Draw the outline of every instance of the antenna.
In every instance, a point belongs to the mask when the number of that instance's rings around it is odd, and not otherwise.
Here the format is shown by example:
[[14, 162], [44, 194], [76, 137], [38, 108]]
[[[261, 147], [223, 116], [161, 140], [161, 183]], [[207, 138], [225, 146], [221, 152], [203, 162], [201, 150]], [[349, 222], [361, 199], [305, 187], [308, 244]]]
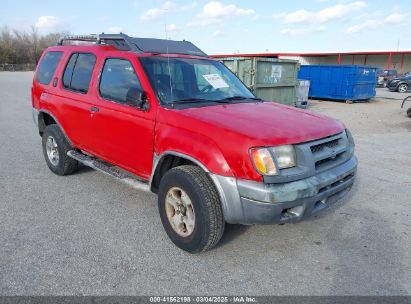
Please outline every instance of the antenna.
[[167, 64], [169, 76], [170, 94], [170, 98], [172, 98], [173, 94], [172, 80], [170, 64], [170, 60], [168, 43], [169, 37], [168, 39], [167, 26], [167, 15], [168, 11], [167, 9], [163, 9], [165, 10], [165, 27], [164, 25], [165, 31], [166, 49], [167, 60]]

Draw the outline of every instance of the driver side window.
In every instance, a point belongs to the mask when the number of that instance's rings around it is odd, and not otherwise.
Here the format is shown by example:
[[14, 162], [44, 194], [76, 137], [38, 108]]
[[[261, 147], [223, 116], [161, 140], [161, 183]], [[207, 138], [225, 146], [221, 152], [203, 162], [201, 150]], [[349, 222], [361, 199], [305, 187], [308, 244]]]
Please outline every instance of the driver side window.
[[132, 65], [128, 60], [124, 59], [112, 58], [108, 58], [105, 62], [101, 76], [99, 87], [99, 91], [101, 96], [106, 99], [117, 102], [122, 103], [126, 103], [128, 93], [130, 89], [135, 88], [142, 90], [140, 82]]

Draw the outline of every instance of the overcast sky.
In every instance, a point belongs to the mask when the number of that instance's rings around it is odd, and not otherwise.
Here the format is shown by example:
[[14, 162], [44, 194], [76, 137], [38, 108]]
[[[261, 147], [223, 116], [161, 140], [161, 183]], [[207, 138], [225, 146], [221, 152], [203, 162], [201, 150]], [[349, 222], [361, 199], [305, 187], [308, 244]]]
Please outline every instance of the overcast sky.
[[27, 30], [34, 24], [43, 33], [58, 31], [69, 31], [74, 34], [82, 34], [106, 32], [123, 32], [131, 36], [165, 38], [167, 31], [167, 37], [173, 39], [185, 39], [191, 41], [210, 54], [257, 52], [304, 52], [370, 50], [396, 50], [398, 42], [401, 49], [411, 49], [410, 28], [411, 0], [397, 1], [378, 0], [358, 1], [333, 0], [267, 1], [225, 1], [202, 1], [174, 0], [170, 1], [116, 0], [108, 0], [58, 1], [54, 0], [38, 1], [12, 1], [6, 0], [1, 2], [0, 25], [5, 25], [22, 30]]

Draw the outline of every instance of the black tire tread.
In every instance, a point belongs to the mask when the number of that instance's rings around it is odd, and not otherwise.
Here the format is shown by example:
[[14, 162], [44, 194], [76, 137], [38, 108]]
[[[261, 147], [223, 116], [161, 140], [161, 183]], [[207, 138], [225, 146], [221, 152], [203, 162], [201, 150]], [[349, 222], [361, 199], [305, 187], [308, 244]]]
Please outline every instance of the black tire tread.
[[59, 175], [68, 175], [73, 173], [78, 170], [78, 165], [79, 167], [78, 161], [68, 156], [67, 153], [68, 151], [73, 150], [73, 147], [69, 144], [64, 135], [57, 124], [53, 124], [48, 126], [44, 129], [43, 136], [43, 140], [47, 138], [50, 134], [55, 138], [59, 145], [62, 150], [62, 152], [60, 156], [63, 160], [63, 164], [62, 168], [59, 172], [53, 171], [55, 173]]
[[209, 227], [207, 235], [203, 235], [204, 243], [196, 250], [191, 253], [204, 252], [216, 246], [220, 240], [224, 232], [225, 224], [222, 208], [219, 195], [215, 186], [208, 174], [198, 166], [188, 165], [183, 165], [174, 168], [165, 174], [173, 171], [174, 174], [179, 174], [188, 175], [194, 188], [199, 188], [203, 195], [206, 209], [205, 216], [207, 216], [207, 222]]

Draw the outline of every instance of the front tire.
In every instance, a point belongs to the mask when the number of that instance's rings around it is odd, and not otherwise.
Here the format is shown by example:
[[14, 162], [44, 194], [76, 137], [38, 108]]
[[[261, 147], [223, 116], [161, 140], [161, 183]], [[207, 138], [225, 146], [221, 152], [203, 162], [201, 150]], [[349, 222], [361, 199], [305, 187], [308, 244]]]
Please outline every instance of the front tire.
[[408, 85], [406, 84], [400, 84], [398, 87], [398, 92], [403, 93], [407, 92], [408, 88]]
[[42, 137], [42, 141], [43, 153], [47, 164], [50, 170], [54, 173], [61, 176], [71, 174], [75, 172], [78, 168], [78, 161], [75, 160], [67, 155], [68, 151], [73, 149], [67, 141], [60, 129], [57, 125], [53, 124], [48, 126], [44, 129]]
[[161, 220], [164, 228], [168, 236], [176, 246], [190, 253], [204, 252], [214, 247], [219, 241], [223, 235], [225, 224], [220, 199], [217, 191], [213, 183], [208, 175], [200, 167], [186, 165], [173, 168], [166, 173], [161, 180], [158, 195], [158, 204]]

